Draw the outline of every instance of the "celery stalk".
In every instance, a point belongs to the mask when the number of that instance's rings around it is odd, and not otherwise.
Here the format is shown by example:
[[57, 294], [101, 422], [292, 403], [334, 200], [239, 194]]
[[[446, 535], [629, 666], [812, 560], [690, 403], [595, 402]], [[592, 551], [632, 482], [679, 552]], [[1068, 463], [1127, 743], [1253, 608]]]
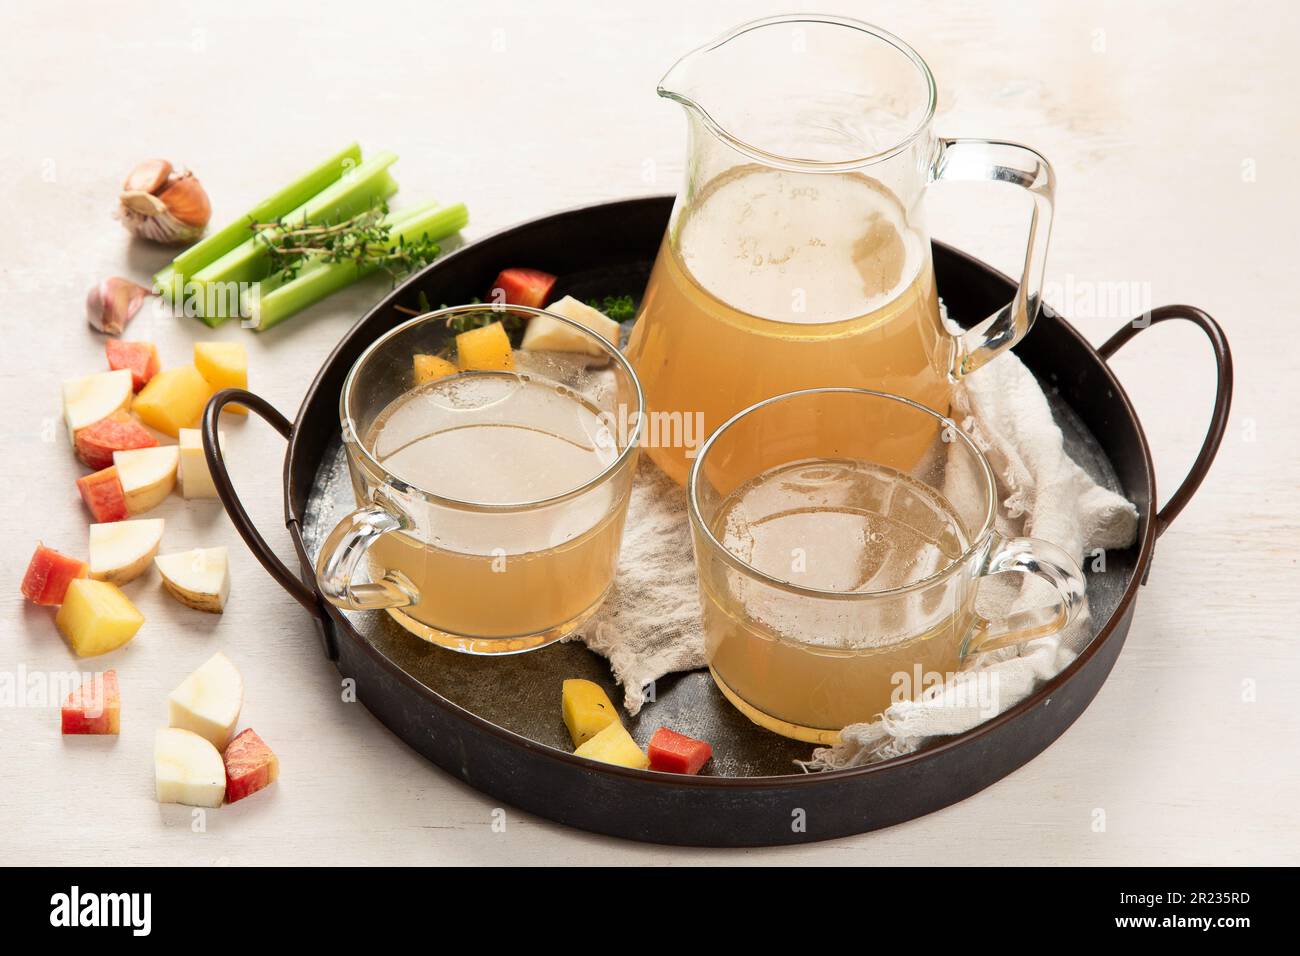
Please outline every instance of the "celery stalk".
[[315, 167], [299, 176], [282, 189], [258, 203], [243, 216], [203, 239], [177, 256], [173, 262], [155, 275], [155, 287], [165, 294], [170, 294], [177, 274], [181, 276], [181, 286], [186, 278], [238, 246], [250, 237], [250, 223], [275, 221], [296, 209], [336, 181], [348, 170], [361, 162], [360, 146], [354, 142]]
[[418, 217], [424, 217], [429, 213], [437, 209], [441, 205], [436, 199], [430, 199], [411, 206], [391, 211], [384, 219], [385, 224], [393, 231], [399, 230], [408, 220], [412, 220]]
[[[273, 327], [299, 311], [375, 271], [374, 264], [360, 265], [354, 262], [327, 263], [318, 261], [304, 267], [297, 276], [268, 291], [263, 291], [255, 307], [251, 308], [251, 326], [260, 332]], [[395, 246], [399, 240], [411, 241], [426, 235], [437, 241], [451, 236], [468, 224], [468, 212], [463, 204], [433, 209], [424, 204], [411, 209], [390, 214], [384, 221], [391, 227], [390, 238]]]
[[[378, 205], [397, 191], [397, 184], [386, 169], [398, 158], [392, 152], [382, 151], [283, 217], [283, 222], [295, 224], [341, 221]], [[231, 316], [229, 306], [236, 302], [234, 297], [209, 294], [209, 289], [219, 284], [230, 289], [234, 284], [254, 282], [265, 278], [269, 270], [268, 240], [280, 234], [279, 228], [271, 227], [259, 232], [191, 276], [200, 293], [196, 298], [200, 319], [213, 328]], [[216, 310], [209, 314], [211, 303], [217, 303]]]

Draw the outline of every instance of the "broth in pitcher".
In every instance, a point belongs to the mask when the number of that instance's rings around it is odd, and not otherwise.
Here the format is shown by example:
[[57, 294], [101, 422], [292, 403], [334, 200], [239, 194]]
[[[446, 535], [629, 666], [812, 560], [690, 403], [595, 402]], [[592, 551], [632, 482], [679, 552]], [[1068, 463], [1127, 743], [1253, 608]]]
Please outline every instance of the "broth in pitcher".
[[[818, 386], [859, 386], [903, 395], [944, 413], [949, 410], [952, 339], [941, 326], [928, 244], [907, 222], [907, 212], [886, 186], [860, 173], [806, 175], [752, 164], [733, 168], [706, 184], [684, 211], [660, 250], [627, 351], [643, 385], [654, 430], [645, 450], [677, 482], [684, 482], [694, 453], [711, 432], [743, 407], [778, 393]], [[934, 435], [917, 435], [917, 455]], [[668, 434], [693, 437], [694, 443], [665, 440]], [[704, 427], [691, 427], [696, 412]]]

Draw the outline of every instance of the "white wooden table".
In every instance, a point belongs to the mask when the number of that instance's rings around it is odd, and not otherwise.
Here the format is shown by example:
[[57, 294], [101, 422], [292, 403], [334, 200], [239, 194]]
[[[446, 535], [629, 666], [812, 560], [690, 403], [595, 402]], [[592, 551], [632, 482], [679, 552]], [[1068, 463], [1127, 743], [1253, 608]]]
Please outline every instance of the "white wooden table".
[[[963, 804], [888, 831], [801, 848], [739, 852], [695, 851], [636, 845], [577, 832], [507, 808], [504, 833], [493, 828], [495, 803], [425, 763], [361, 708], [339, 701], [338, 674], [321, 654], [309, 619], [254, 562], [215, 502], [165, 504], [168, 548], [228, 544], [235, 588], [224, 617], [197, 615], [162, 594], [155, 577], [127, 586], [148, 622], [130, 646], [88, 666], [120, 670], [125, 710], [121, 739], [61, 739], [55, 708], [0, 704], [0, 857], [12, 863], [184, 863], [931, 862], [1300, 863], [1300, 647], [1295, 636], [1300, 428], [1297, 424], [1293, 286], [1300, 142], [1292, 94], [1300, 79], [1295, 5], [1278, 0], [1231, 17], [1217, 4], [1013, 5], [874, 3], [869, 15], [917, 45], [941, 82], [939, 132], [1026, 140], [1055, 161], [1061, 197], [1048, 272], [1052, 302], [1098, 343], [1130, 316], [1090, 301], [1095, 291], [1131, 283], [1155, 304], [1184, 301], [1206, 308], [1226, 326], [1237, 359], [1238, 386], [1230, 433], [1206, 485], [1164, 539], [1117, 668], [1090, 709], [1065, 736], [1031, 764]], [[60, 379], [101, 368], [103, 339], [84, 327], [82, 296], [104, 274], [147, 277], [167, 256], [129, 241], [110, 215], [119, 181], [138, 159], [161, 155], [192, 165], [211, 193], [220, 223], [350, 138], [400, 153], [401, 200], [466, 200], [473, 215], [468, 237], [575, 203], [676, 189], [685, 129], [676, 107], [654, 97], [654, 83], [676, 56], [735, 23], [782, 9], [768, 0], [701, 4], [350, 3], [321, 0], [305, 15], [262, 3], [227, 3], [192, 14], [171, 4], [49, 2], [6, 13], [0, 60], [0, 182], [7, 225], [0, 234], [1, 479], [5, 520], [0, 671], [14, 680], [84, 669], [57, 636], [50, 611], [25, 605], [16, 585], [36, 540], [81, 554], [87, 520], [72, 483], [81, 472], [57, 423]], [[152, 730], [165, 722], [165, 693], [218, 648], [237, 660], [247, 684], [244, 718], [279, 751], [284, 777], [269, 793], [206, 816], [206, 831], [195, 832], [187, 809], [153, 802]], [[1197, 331], [1165, 326], [1146, 333], [1115, 362], [1147, 426], [1165, 492], [1180, 480], [1199, 443], [1212, 399], [1212, 364]], [[333, 344], [385, 287], [375, 279], [260, 337], [233, 327], [214, 334], [248, 342], [254, 388], [290, 414]], [[948, 185], [931, 197], [933, 231], [1011, 271], [1020, 257], [1024, 222], [1007, 194]], [[226, 426], [241, 496], [281, 546], [281, 440], [257, 420]], [[188, 361], [192, 340], [215, 337], [195, 322], [140, 318], [130, 335], [157, 339], [166, 364]], [[822, 7], [851, 15], [861, 4], [827, 2]]]

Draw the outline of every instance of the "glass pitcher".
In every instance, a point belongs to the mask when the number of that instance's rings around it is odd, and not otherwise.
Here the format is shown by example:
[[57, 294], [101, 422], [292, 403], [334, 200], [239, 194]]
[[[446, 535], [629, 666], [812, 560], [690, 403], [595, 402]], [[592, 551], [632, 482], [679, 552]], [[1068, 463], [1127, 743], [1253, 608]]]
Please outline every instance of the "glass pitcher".
[[[953, 384], [1023, 338], [1037, 313], [1051, 222], [1054, 182], [1051, 165], [1030, 147], [979, 139], [941, 139], [932, 133], [936, 86], [926, 62], [902, 40], [870, 24], [840, 17], [798, 14], [752, 21], [683, 57], [663, 78], [657, 92], [685, 107], [689, 121], [686, 173], [628, 347], [651, 413], [644, 448], [664, 471], [683, 484], [695, 452], [714, 429], [745, 407], [776, 394], [812, 387], [852, 386], [899, 394], [946, 414]], [[1018, 289], [1012, 301], [962, 335], [942, 324], [921, 200], [930, 182], [954, 179], [1008, 182], [1024, 188], [1034, 200], [1027, 249]], [[933, 436], [916, 435], [918, 458]]]

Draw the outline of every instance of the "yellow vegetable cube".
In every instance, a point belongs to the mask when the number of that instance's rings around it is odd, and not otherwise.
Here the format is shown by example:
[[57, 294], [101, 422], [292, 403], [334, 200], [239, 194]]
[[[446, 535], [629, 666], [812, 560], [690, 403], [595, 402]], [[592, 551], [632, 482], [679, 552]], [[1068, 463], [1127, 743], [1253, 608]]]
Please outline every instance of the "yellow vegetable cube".
[[[248, 383], [248, 361], [245, 347], [242, 342], [195, 342], [194, 347], [194, 365], [211, 387], [213, 393], [225, 388], [246, 388]], [[229, 404], [223, 410], [238, 414], [248, 415], [248, 409], [239, 404]]]
[[459, 370], [456, 365], [445, 359], [435, 355], [425, 354], [416, 354], [413, 361], [415, 384], [422, 384], [443, 379], [458, 374]]
[[610, 724], [575, 750], [576, 755], [615, 765], [637, 769], [646, 769], [649, 765], [649, 759], [636, 743], [622, 724], [616, 721]]
[[455, 338], [459, 368], [463, 370], [480, 370], [503, 371], [513, 370], [514, 364], [513, 355], [508, 336], [503, 325], [499, 322], [494, 322], [488, 325], [458, 334]]
[[562, 702], [563, 718], [575, 747], [579, 747], [609, 725], [620, 721], [618, 712], [602, 688], [594, 682], [581, 679], [565, 679], [562, 688]]
[[56, 616], [56, 625], [78, 656], [93, 656], [111, 651], [129, 642], [145, 621], [142, 615], [116, 585], [90, 578], [74, 579], [69, 585], [63, 603]]
[[145, 424], [172, 437], [177, 437], [180, 429], [197, 427], [205, 406], [213, 391], [208, 382], [192, 364], [162, 371], [156, 374], [135, 397], [131, 408]]

